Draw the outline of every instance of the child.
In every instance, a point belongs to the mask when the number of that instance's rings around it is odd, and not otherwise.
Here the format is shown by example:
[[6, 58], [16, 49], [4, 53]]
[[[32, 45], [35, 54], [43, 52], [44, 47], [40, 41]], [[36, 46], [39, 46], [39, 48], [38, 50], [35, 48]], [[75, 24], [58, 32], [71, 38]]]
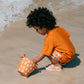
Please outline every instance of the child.
[[47, 33], [47, 36], [46, 36], [43, 48], [40, 54], [34, 59], [33, 60], [34, 63], [38, 63], [40, 61], [46, 56], [51, 60], [52, 64], [47, 67], [46, 69], [49, 70], [53, 70], [60, 71], [62, 67], [61, 63], [62, 64], [63, 63], [67, 63], [71, 61], [74, 57], [75, 53], [75, 49], [72, 43], [69, 38], [70, 36], [70, 35], [66, 30], [59, 26], [55, 26], [56, 24], [56, 20], [54, 16], [53, 17], [53, 13], [46, 8], [42, 7], [37, 8], [39, 9], [34, 9], [34, 11], [31, 11], [27, 18], [27, 26], [32, 27], [36, 30], [36, 32], [42, 35], [46, 35]]

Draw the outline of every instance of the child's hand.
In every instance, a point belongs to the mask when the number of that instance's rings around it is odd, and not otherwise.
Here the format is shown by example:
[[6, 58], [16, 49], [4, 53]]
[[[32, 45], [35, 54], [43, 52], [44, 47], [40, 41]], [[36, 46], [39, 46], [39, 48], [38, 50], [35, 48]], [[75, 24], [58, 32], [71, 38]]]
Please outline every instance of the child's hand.
[[38, 69], [38, 64], [36, 64], [36, 69]]
[[33, 61], [35, 64], [42, 60], [45, 56], [46, 55], [40, 54], [34, 59], [33, 60]]

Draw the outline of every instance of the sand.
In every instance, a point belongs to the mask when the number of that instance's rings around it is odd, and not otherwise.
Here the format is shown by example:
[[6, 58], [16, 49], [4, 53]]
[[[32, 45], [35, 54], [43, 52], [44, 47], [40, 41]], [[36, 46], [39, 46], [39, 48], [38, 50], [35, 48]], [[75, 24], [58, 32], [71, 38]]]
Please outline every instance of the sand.
[[70, 38], [75, 46], [76, 48], [76, 53], [75, 57], [71, 62], [67, 64], [65, 68], [63, 68], [63, 70], [59, 72], [55, 71], [47, 71], [42, 68], [44, 67], [50, 63], [50, 61], [46, 58], [45, 58], [40, 62], [39, 63], [39, 71], [38, 71], [30, 76], [31, 77], [25, 78], [27, 77], [21, 76], [18, 72], [18, 70], [20, 62], [20, 56], [23, 55], [24, 52], [28, 58], [32, 59], [34, 58], [40, 53], [44, 42], [45, 36], [42, 36], [35, 32], [35, 30], [31, 28], [30, 30], [25, 24], [26, 20], [27, 19], [13, 23], [11, 23], [10, 27], [7, 27], [4, 32], [0, 33], [0, 84], [80, 84], [78, 83], [83, 84], [84, 82], [84, 71], [83, 73], [84, 67], [83, 68], [84, 62], [84, 42], [84, 38], [83, 40], [84, 32], [84, 6], [79, 6], [81, 7], [78, 7], [62, 11], [55, 14], [54, 14], [57, 19], [57, 25], [64, 27], [67, 31], [71, 33], [71, 37]]

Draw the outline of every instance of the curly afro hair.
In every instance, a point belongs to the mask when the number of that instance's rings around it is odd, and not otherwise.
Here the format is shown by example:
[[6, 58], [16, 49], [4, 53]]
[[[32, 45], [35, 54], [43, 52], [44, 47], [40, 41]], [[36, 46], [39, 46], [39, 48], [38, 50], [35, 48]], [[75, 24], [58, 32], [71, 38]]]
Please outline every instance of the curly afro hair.
[[43, 8], [39, 7], [38, 9], [34, 9], [34, 11], [31, 11], [29, 15], [27, 17], [27, 26], [29, 26], [29, 28], [34, 27], [32, 26], [36, 26], [40, 28], [41, 30], [43, 27], [50, 30], [54, 28], [55, 28], [56, 22], [56, 20], [54, 16], [53, 17], [53, 13], [46, 8], [42, 7]]

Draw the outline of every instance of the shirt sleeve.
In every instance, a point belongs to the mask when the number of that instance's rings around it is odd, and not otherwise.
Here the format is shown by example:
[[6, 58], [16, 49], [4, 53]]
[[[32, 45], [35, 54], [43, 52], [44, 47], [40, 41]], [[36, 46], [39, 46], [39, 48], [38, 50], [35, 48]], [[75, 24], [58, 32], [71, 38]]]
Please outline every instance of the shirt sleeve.
[[42, 51], [41, 53], [48, 56], [51, 56], [54, 48], [54, 37], [52, 36], [48, 37], [45, 39], [45, 40]]

